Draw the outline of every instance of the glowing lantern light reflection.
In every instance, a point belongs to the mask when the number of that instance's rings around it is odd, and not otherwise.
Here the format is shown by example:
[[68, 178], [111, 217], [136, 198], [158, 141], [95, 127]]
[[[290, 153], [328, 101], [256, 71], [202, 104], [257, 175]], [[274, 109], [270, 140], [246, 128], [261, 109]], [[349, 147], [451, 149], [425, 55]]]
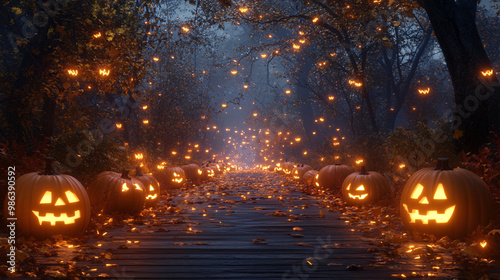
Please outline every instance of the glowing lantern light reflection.
[[99, 69], [99, 74], [102, 76], [109, 76], [110, 72], [110, 70], [108, 69]]
[[481, 74], [485, 77], [492, 76], [493, 74], [493, 69], [488, 69], [490, 70], [482, 71], [481, 70]]
[[419, 94], [424, 95], [426, 95], [430, 93], [430, 88], [425, 88], [427, 89], [418, 89]]

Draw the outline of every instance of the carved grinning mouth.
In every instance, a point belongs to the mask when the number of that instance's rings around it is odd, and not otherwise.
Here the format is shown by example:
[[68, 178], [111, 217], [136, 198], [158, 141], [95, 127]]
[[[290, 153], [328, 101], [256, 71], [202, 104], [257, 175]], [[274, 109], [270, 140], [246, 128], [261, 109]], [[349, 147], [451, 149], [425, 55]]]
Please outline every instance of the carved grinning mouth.
[[348, 194], [350, 198], [355, 199], [363, 200], [364, 199], [368, 196], [368, 194], [358, 195], [353, 195], [349, 193], [350, 194]]
[[81, 217], [80, 210], [76, 210], [74, 213], [73, 217], [68, 217], [68, 213], [62, 213], [58, 216], [56, 217], [54, 213], [46, 213], [46, 215], [45, 216], [41, 216], [38, 211], [32, 211], [38, 219], [38, 220], [41, 226], [43, 222], [48, 222], [52, 225], [50, 226], [55, 226], [57, 221], [58, 222], [64, 222], [64, 224], [74, 224], [76, 219], [80, 218]]
[[423, 224], [428, 224], [430, 220], [433, 220], [437, 222], [435, 223], [448, 223], [448, 222], [451, 218], [453, 214], [455, 209], [455, 205], [452, 206], [446, 209], [443, 214], [439, 214], [437, 210], [428, 210], [426, 215], [421, 215], [418, 209], [414, 209], [410, 212], [407, 205], [403, 203], [403, 206], [409, 215], [411, 220], [410, 219], [410, 223], [414, 223], [418, 220], [422, 221]]
[[157, 194], [153, 194], [155, 195], [148, 195], [146, 198], [147, 200], [149, 200], [147, 199], [152, 200], [157, 198]]

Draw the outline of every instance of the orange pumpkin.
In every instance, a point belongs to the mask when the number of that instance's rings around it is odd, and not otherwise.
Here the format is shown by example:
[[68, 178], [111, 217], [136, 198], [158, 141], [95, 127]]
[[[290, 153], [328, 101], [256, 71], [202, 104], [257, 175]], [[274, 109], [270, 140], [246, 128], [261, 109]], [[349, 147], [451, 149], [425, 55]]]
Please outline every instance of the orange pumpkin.
[[143, 184], [139, 181], [133, 178], [129, 177], [129, 170], [125, 169], [122, 174], [114, 172], [108, 171], [103, 172], [97, 175], [94, 181], [90, 183], [87, 189], [92, 206], [95, 212], [99, 212], [102, 210], [106, 213], [118, 213], [136, 215], [143, 210], [145, 201], [145, 192]]
[[318, 174], [317, 184], [321, 188], [328, 189], [332, 189], [337, 187], [341, 187], [344, 180], [347, 176], [355, 171], [352, 167], [346, 165], [342, 165], [337, 163], [336, 164], [323, 167]]
[[[46, 167], [44, 172], [35, 172], [24, 174], [15, 181], [15, 195], [9, 192], [6, 198], [4, 209], [4, 218], [17, 218], [16, 225], [16, 231], [20, 234], [41, 239], [58, 234], [73, 236], [84, 233], [89, 223], [91, 211], [89, 199], [87, 193], [81, 183], [73, 177], [68, 175], [62, 175], [55, 172], [52, 166], [54, 158], [47, 158]], [[8, 206], [10, 201], [9, 197], [15, 198], [15, 216], [9, 216], [10, 211]], [[6, 221], [8, 225], [12, 221]]]
[[149, 207], [153, 206], [158, 202], [160, 194], [160, 186], [158, 182], [153, 176], [145, 174], [142, 174], [141, 168], [140, 167], [136, 167], [136, 173], [134, 178], [141, 182], [143, 185], [145, 189], [145, 206]]
[[199, 166], [196, 164], [189, 164], [181, 167], [184, 171], [185, 173], [186, 179], [190, 180], [194, 183], [199, 183], [201, 175], [201, 171]]
[[300, 164], [293, 168], [292, 171], [293, 179], [301, 181], [304, 175], [307, 171], [312, 170], [312, 167], [308, 165]]
[[202, 181], [206, 181], [211, 179], [215, 176], [215, 172], [213, 168], [205, 166], [200, 168], [201, 172], [200, 179]]
[[475, 230], [479, 226], [484, 226], [488, 224], [494, 213], [494, 201], [488, 186], [475, 174], [467, 170], [460, 168], [451, 169], [448, 165], [448, 159], [442, 158], [438, 160], [436, 168], [425, 168], [416, 172], [410, 177], [403, 190], [400, 203], [400, 213], [402, 221], [410, 231], [416, 231], [455, 238], [463, 237]]
[[294, 162], [285, 162], [281, 164], [282, 168], [282, 172], [286, 175], [290, 175], [291, 174], [293, 169], [296, 165]]
[[342, 185], [342, 194], [345, 201], [352, 205], [361, 205], [368, 204], [381, 199], [391, 192], [391, 190], [385, 178], [380, 173], [372, 171], [367, 172], [365, 166], [362, 166], [361, 172], [356, 172], [347, 176]]
[[167, 190], [183, 188], [186, 178], [184, 170], [180, 167], [168, 167], [155, 173], [155, 177], [159, 182], [162, 187], [162, 193], [166, 192]]
[[315, 178], [316, 176], [319, 172], [316, 170], [309, 170], [303, 175], [302, 180], [303, 181], [305, 185], [310, 186], [314, 186]]

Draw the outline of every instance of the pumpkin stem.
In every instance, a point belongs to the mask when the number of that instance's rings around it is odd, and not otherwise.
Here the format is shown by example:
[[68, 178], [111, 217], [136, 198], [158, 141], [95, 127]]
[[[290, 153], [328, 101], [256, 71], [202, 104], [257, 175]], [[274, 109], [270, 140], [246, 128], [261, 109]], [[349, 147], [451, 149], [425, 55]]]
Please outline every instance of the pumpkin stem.
[[435, 170], [451, 170], [453, 169], [449, 167], [449, 159], [447, 158], [438, 158], [437, 163]]
[[124, 169], [122, 172], [122, 174], [121, 178], [131, 180], [131, 177], [130, 179], [129, 174], [130, 170], [128, 169]]
[[335, 165], [337, 166], [342, 164], [338, 163], [334, 163], [334, 165]]
[[40, 175], [60, 175], [54, 169], [53, 164], [55, 160], [53, 157], [47, 157], [46, 159], [46, 163], [45, 170], [42, 172], [38, 174]]
[[141, 176], [144, 174], [142, 174], [140, 166], [136, 166], [136, 176]]
[[363, 165], [361, 167], [361, 173], [360, 171], [359, 175], [369, 175], [369, 174], [366, 169], [366, 167], [367, 166]]

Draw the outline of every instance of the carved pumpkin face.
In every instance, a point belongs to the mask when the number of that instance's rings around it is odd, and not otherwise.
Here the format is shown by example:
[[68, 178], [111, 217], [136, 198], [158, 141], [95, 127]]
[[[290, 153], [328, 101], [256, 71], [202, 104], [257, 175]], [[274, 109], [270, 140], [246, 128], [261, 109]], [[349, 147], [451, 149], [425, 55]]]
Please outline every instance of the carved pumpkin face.
[[360, 185], [356, 187], [353, 186], [352, 191], [351, 188], [351, 184], [348, 184], [347, 189], [349, 198], [356, 200], [364, 200], [368, 196], [368, 192], [367, 194], [365, 188], [363, 185]]
[[180, 184], [183, 182], [183, 178], [180, 176], [182, 175], [175, 172], [173, 172], [172, 177], [173, 175], [172, 181], [173, 183]]
[[98, 174], [93, 182], [87, 188], [92, 204], [96, 211], [104, 210], [105, 213], [112, 213], [116, 212], [126, 214], [137, 215], [144, 207], [146, 190], [142, 182], [135, 178], [130, 178], [128, 174], [130, 170], [126, 169], [122, 174], [108, 171]]
[[158, 182], [153, 176], [145, 174], [142, 174], [141, 169], [140, 167], [136, 167], [136, 174], [134, 178], [141, 182], [143, 184], [145, 193], [145, 205], [149, 207], [154, 205], [158, 201], [160, 193], [160, 186]]
[[312, 170], [312, 166], [302, 164], [297, 166], [292, 169], [293, 179], [296, 180], [302, 180], [304, 175], [307, 171]]
[[423, 224], [428, 224], [433, 222], [439, 224], [448, 223], [450, 220], [456, 208], [456, 204], [450, 204], [442, 183], [438, 183], [436, 188], [431, 187], [425, 188], [421, 183], [417, 183], [410, 195], [410, 199], [414, 202], [410, 204], [411, 208], [405, 203], [401, 204], [410, 217], [410, 223], [415, 223], [420, 222]]
[[159, 197], [158, 196], [156, 189], [152, 186], [154, 185], [149, 185], [148, 192], [150, 193], [146, 195], [146, 201], [151, 200], [155, 200]]
[[76, 220], [81, 218], [81, 211], [79, 208], [79, 202], [80, 200], [75, 193], [70, 190], [65, 191], [63, 195], [57, 197], [52, 191], [46, 190], [43, 194], [38, 207], [33, 207], [38, 210], [32, 210], [33, 214], [37, 217], [39, 224], [48, 223], [52, 226], [56, 226], [57, 223], [61, 223], [65, 225], [74, 224]]
[[[40, 173], [36, 172], [25, 174], [16, 180], [16, 188], [15, 193], [16, 203], [15, 207], [16, 227], [20, 234], [37, 238], [45, 238], [57, 234], [72, 236], [83, 233], [87, 227], [90, 220], [90, 202], [86, 191], [79, 181], [68, 175], [60, 175], [55, 172], [52, 167], [53, 158], [48, 158], [45, 172]], [[9, 213], [8, 204], [8, 200], [5, 202], [4, 213]]]
[[215, 175], [215, 173], [213, 169], [212, 168], [208, 168], [207, 171], [207, 176], [210, 177], [214, 177]]
[[173, 189], [178, 189], [183, 187], [186, 180], [186, 174], [182, 167], [170, 167], [163, 170], [158, 171], [155, 175], [155, 177], [158, 181], [161, 186], [162, 194], [168, 190]]
[[463, 237], [475, 230], [479, 225], [483, 226], [487, 225], [492, 216], [494, 205], [493, 198], [487, 185], [476, 174], [461, 168], [450, 169], [447, 159], [439, 159], [436, 168], [425, 168], [418, 171], [410, 177], [401, 194], [400, 211], [402, 221], [409, 230], [434, 234], [438, 236], [446, 235], [453, 238]]
[[361, 166], [361, 172], [356, 172], [351, 174], [346, 177], [342, 185], [342, 195], [344, 200], [351, 205], [364, 205], [381, 199], [391, 192], [391, 190], [385, 178], [380, 173], [372, 171], [367, 172], [365, 166]]

